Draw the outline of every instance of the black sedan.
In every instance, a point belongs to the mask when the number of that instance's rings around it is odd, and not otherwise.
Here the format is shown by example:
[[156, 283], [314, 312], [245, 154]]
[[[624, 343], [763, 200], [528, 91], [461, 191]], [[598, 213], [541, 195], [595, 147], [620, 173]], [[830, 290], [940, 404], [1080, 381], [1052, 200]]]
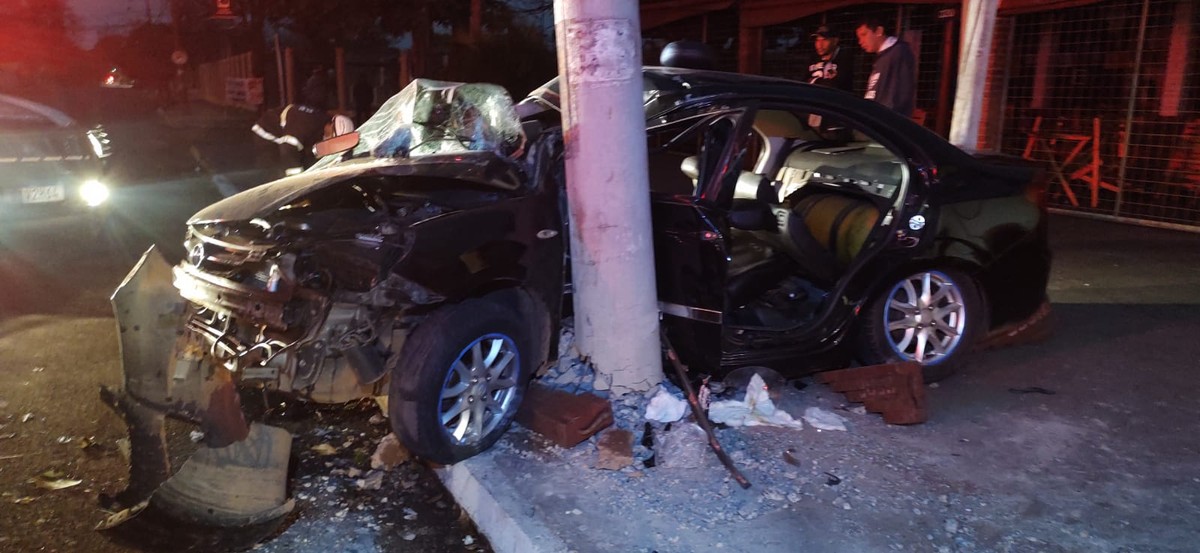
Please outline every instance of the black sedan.
[[[213, 425], [242, 417], [213, 416], [231, 404], [184, 393], [231, 381], [328, 403], [386, 394], [394, 430], [414, 452], [442, 463], [464, 459], [490, 446], [510, 423], [530, 376], [554, 361], [569, 274], [564, 214], [563, 139], [553, 81], [516, 106], [499, 87], [417, 81], [391, 100], [356, 132], [321, 145], [324, 158], [303, 174], [266, 184], [203, 209], [188, 222], [187, 259], [171, 270], [145, 260], [135, 272], [169, 274], [181, 299], [168, 310], [187, 332], [121, 336], [126, 345], [126, 394], [141, 404]], [[948, 375], [989, 331], [1031, 317], [1044, 302], [1050, 262], [1040, 173], [1013, 160], [968, 155], [932, 133], [882, 107], [834, 90], [763, 77], [649, 67], [644, 74], [658, 289], [663, 322], [682, 357], [696, 370], [718, 375], [744, 365], [769, 365], [791, 374], [890, 360], [916, 360], [933, 380]], [[170, 353], [196, 363], [170, 363], [171, 383], [159, 378]], [[131, 312], [120, 304], [149, 295], [117, 292], [118, 314]], [[151, 280], [134, 274], [126, 287]]]

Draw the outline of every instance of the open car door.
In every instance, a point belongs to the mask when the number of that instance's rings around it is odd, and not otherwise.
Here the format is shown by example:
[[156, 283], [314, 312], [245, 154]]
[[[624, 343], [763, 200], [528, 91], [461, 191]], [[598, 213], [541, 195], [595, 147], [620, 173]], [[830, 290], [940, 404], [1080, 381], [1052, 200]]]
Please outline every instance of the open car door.
[[684, 363], [701, 372], [717, 372], [720, 366], [726, 280], [730, 243], [727, 211], [732, 199], [733, 187], [750, 144], [749, 129], [753, 110], [739, 109], [680, 117], [669, 124], [649, 129], [653, 223], [658, 295], [663, 327]]

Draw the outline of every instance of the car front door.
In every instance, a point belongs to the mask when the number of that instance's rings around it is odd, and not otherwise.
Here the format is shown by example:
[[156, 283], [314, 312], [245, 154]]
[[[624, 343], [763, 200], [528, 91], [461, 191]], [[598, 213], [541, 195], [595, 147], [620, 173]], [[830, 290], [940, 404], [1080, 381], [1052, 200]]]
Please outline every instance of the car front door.
[[686, 364], [701, 372], [717, 372], [720, 364], [725, 301], [724, 293], [730, 244], [727, 210], [732, 199], [733, 189], [750, 143], [749, 133], [752, 110], [737, 109], [688, 117], [664, 126], [650, 129], [650, 151], [652, 202], [658, 297], [663, 326], [672, 345]]

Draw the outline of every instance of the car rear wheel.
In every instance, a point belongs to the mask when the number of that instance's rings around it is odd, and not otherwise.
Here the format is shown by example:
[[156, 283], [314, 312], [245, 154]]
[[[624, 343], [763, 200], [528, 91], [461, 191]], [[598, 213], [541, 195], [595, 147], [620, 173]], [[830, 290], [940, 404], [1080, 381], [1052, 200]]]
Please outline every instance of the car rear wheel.
[[960, 271], [944, 269], [921, 271], [907, 276], [893, 283], [869, 303], [859, 320], [859, 358], [863, 363], [872, 364], [900, 361], [915, 361], [922, 364], [925, 382], [935, 382], [953, 374], [973, 348], [986, 323], [986, 303], [973, 279]]
[[435, 462], [447, 464], [461, 461], [487, 449], [499, 438], [511, 423], [523, 397], [533, 356], [528, 324], [497, 303], [483, 299], [475, 299], [442, 309], [426, 318], [407, 340], [390, 383], [389, 408], [394, 431], [412, 452]]

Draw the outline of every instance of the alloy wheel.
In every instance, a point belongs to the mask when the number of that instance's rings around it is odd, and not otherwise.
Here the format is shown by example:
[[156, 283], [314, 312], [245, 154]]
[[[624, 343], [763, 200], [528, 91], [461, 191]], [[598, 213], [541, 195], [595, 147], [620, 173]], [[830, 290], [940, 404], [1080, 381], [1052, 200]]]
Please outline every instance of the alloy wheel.
[[517, 390], [517, 377], [520, 365], [519, 352], [512, 338], [501, 334], [490, 334], [479, 338], [463, 349], [449, 368], [439, 399], [439, 420], [445, 433], [456, 445], [469, 446], [480, 442], [500, 424], [513, 406]]
[[907, 277], [892, 288], [887, 297], [887, 308], [884, 313], [888, 341], [894, 352], [903, 359], [929, 365], [944, 361], [959, 345], [963, 338], [967, 319], [966, 305], [962, 289], [945, 274], [937, 271], [927, 271]]

